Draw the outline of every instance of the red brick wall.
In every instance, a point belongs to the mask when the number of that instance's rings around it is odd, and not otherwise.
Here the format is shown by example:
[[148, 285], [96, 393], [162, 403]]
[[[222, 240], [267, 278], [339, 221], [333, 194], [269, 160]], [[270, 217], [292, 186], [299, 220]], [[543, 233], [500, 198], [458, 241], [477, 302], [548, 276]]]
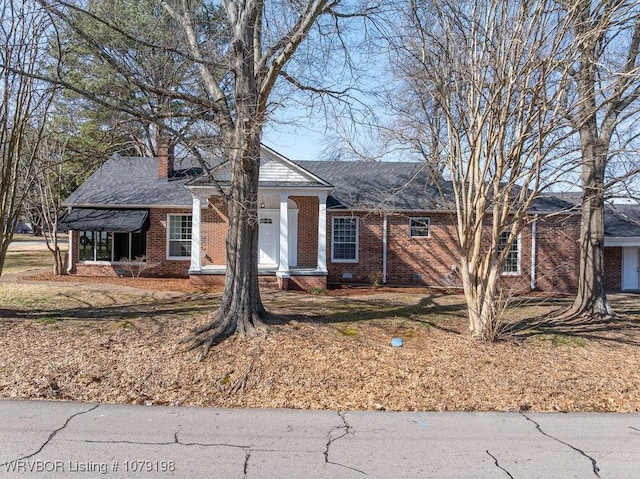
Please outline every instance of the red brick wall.
[[536, 253], [537, 265], [537, 289], [544, 291], [555, 291], [567, 293], [572, 293], [577, 291], [579, 255], [579, 216], [557, 216], [539, 219], [537, 229], [537, 249]]
[[[399, 285], [417, 284], [442, 287], [461, 287], [461, 282], [456, 270], [459, 261], [454, 216], [445, 213], [410, 215], [430, 218], [430, 237], [413, 239], [409, 235], [409, 215], [389, 215], [388, 223], [387, 283]], [[537, 223], [536, 274], [537, 289], [544, 291], [575, 292], [577, 282], [579, 216], [558, 216], [551, 218], [540, 218]], [[351, 212], [327, 211], [327, 264], [329, 273], [327, 279], [329, 283], [362, 283], [369, 284], [382, 280], [383, 266], [383, 216], [374, 214], [359, 214], [358, 263], [331, 262], [332, 217], [350, 216]], [[190, 214], [192, 210], [186, 209], [152, 209], [150, 213], [150, 228], [147, 234], [147, 259], [149, 266], [144, 272], [143, 276], [187, 276], [190, 263], [189, 258], [182, 260], [166, 260], [166, 231], [167, 213]], [[226, 264], [225, 239], [227, 228], [226, 207], [217, 197], [212, 197], [208, 208], [201, 211], [202, 266]], [[317, 255], [318, 197], [291, 197], [299, 206], [298, 227], [298, 267], [316, 267]], [[503, 285], [525, 291], [530, 289], [531, 244], [531, 226], [527, 225], [520, 235], [520, 271], [518, 275], [502, 277]], [[605, 282], [608, 290], [620, 290], [621, 248], [605, 248]], [[78, 264], [77, 232], [73, 233], [73, 261], [78, 274], [115, 275], [122, 268], [103, 265]], [[298, 287], [306, 287], [316, 280], [300, 280]], [[344, 273], [351, 273], [352, 279], [343, 278]]]
[[[190, 264], [190, 257], [183, 260], [167, 260], [167, 214], [171, 213], [178, 214], [191, 214], [191, 209], [150, 209], [150, 225], [147, 235], [147, 266], [140, 276], [171, 277], [187, 277]], [[123, 265], [114, 265], [83, 263], [78, 263], [78, 232], [73, 231], [73, 255], [74, 272], [79, 275], [96, 276], [114, 276], [125, 273]]]
[[[389, 215], [388, 220], [387, 283], [398, 285], [418, 284], [439, 287], [462, 287], [458, 273], [459, 253], [454, 216], [447, 213], [415, 214], [410, 216], [430, 218], [430, 237], [409, 237], [409, 215]], [[546, 291], [574, 292], [577, 284], [577, 244], [579, 225], [577, 217], [563, 217], [548, 219], [539, 219], [537, 226], [536, 273], [537, 289]], [[340, 212], [329, 212], [327, 228], [328, 244], [327, 250], [329, 274], [328, 283], [371, 283], [382, 278], [382, 233], [383, 217], [379, 215], [359, 215], [359, 263], [339, 263], [331, 261], [332, 217], [349, 216]], [[518, 274], [503, 275], [501, 279], [503, 286], [517, 292], [528, 291], [531, 286], [531, 261], [532, 227], [527, 224], [520, 233], [520, 270]], [[352, 279], [344, 279], [344, 273], [352, 273]], [[487, 226], [487, 239], [490, 231]]]
[[606, 291], [613, 292], [618, 292], [622, 290], [622, 267], [623, 247], [604, 247], [604, 286]]
[[209, 205], [207, 209], [201, 211], [201, 262], [202, 266], [211, 265], [226, 265], [226, 249], [225, 240], [228, 227], [228, 221], [226, 205], [221, 197], [209, 197]]
[[296, 196], [290, 198], [297, 203], [299, 209], [298, 218], [298, 237], [297, 241], [298, 251], [298, 267], [303, 268], [309, 268], [317, 266], [317, 251], [318, 229], [319, 198], [310, 196]]

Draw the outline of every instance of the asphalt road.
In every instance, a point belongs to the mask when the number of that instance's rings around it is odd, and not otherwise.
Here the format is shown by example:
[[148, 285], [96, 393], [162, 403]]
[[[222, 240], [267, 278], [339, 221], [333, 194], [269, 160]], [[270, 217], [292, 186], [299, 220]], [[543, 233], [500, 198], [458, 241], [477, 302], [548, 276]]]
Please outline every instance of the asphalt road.
[[365, 412], [310, 411], [306, 410], [208, 409], [178, 407], [103, 405], [83, 403], [0, 400], [0, 477], [62, 477], [85, 478], [99, 477], [262, 478], [541, 478], [640, 478], [640, 414], [487, 413]]

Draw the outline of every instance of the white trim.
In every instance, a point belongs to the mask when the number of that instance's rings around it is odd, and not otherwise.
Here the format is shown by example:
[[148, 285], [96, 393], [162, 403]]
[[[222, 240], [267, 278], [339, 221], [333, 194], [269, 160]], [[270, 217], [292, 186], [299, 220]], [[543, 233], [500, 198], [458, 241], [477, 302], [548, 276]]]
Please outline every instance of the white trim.
[[[332, 225], [331, 232], [331, 263], [359, 263], [359, 218], [355, 216], [333, 216], [331, 224]], [[334, 253], [335, 241], [335, 219], [346, 219], [355, 220], [356, 229], [355, 234], [355, 259], [335, 259]]]
[[387, 214], [383, 214], [383, 262], [382, 281], [383, 285], [387, 283], [387, 266], [388, 232], [388, 218]]
[[[413, 239], [417, 239], [430, 238], [431, 236], [431, 220], [430, 216], [414, 216], [409, 218], [409, 238]], [[412, 220], [418, 220], [425, 221], [426, 219], [427, 225], [427, 235], [412, 235]], [[420, 228], [420, 226], [416, 226], [416, 228]]]
[[536, 254], [537, 246], [537, 227], [538, 215], [535, 215], [531, 227], [531, 263], [530, 286], [531, 290], [535, 290], [537, 285], [536, 271], [537, 267], [537, 258]]
[[69, 230], [68, 233], [68, 258], [66, 271], [67, 273], [71, 273], [73, 266], [73, 230]]
[[193, 217], [192, 213], [182, 213], [167, 213], [166, 218], [166, 245], [165, 256], [167, 260], [176, 261], [191, 261], [191, 255], [187, 256], [169, 256], [170, 248], [170, 216], [190, 216], [192, 219], [192, 238], [193, 236]]
[[317, 260], [316, 271], [324, 273], [327, 273], [327, 218], [326, 214], [327, 208], [326, 209], [327, 194], [319, 194], [318, 197], [319, 202], [318, 219], [318, 231], [317, 254]]
[[633, 247], [637, 246], [640, 247], [640, 237], [605, 237], [604, 244], [605, 247]]
[[[515, 239], [515, 243], [517, 247], [517, 271], [514, 272], [510, 271], [502, 271], [501, 276], [520, 276], [522, 271], [521, 266], [521, 231]], [[503, 264], [503, 270], [505, 265]]]
[[201, 217], [202, 203], [206, 203], [198, 194], [192, 194], [192, 220], [191, 243], [190, 261], [191, 261], [189, 272], [197, 272], [201, 270]]
[[289, 244], [288, 233], [289, 223], [288, 200], [288, 194], [284, 193], [280, 195], [279, 224], [279, 246], [278, 273], [285, 274], [289, 272]]

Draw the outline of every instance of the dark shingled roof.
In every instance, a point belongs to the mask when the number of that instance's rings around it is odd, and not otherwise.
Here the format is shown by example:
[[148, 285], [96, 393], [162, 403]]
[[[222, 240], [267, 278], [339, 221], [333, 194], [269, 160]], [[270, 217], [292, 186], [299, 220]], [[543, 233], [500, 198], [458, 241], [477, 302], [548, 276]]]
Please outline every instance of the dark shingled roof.
[[114, 156], [107, 161], [94, 173], [75, 191], [64, 202], [64, 206], [120, 206], [124, 207], [141, 206], [192, 206], [192, 197], [185, 185], [188, 181], [202, 174], [202, 169], [189, 164], [181, 165], [176, 161], [176, 173], [168, 180], [158, 180], [157, 159], [148, 157], [128, 157]]
[[[416, 210], [431, 211], [447, 209], [439, 191], [423, 164], [412, 162], [375, 162], [315, 161], [301, 161], [295, 163], [334, 186], [327, 205], [330, 208], [341, 208], [359, 210], [404, 211]], [[444, 182], [442, 187], [446, 195], [450, 188], [450, 183]]]
[[[328, 208], [373, 211], [451, 211], [454, 205], [445, 198], [451, 198], [451, 183], [446, 181], [441, 184], [444, 199], [424, 164], [408, 162], [352, 162], [330, 161], [301, 161], [295, 163], [334, 187], [328, 199]], [[146, 157], [121, 157], [116, 155], [107, 161], [64, 201], [64, 206], [126, 208], [164, 206], [188, 207], [192, 205], [192, 197], [186, 185], [202, 177], [203, 169], [188, 161], [176, 162], [176, 171], [169, 180], [158, 180], [157, 159]], [[617, 205], [607, 205], [605, 217], [605, 233], [607, 237], [640, 237], [640, 205]], [[554, 193], [541, 196], [534, 202], [531, 212], [579, 212], [579, 194]]]
[[607, 205], [605, 211], [605, 237], [640, 237], [640, 205], [634, 204], [617, 204], [613, 205]]

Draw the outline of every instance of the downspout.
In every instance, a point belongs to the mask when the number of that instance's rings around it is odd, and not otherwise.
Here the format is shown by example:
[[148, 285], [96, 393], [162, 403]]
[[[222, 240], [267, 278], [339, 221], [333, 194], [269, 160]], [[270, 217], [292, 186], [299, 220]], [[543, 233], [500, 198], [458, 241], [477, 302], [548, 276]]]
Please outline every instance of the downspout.
[[68, 230], [68, 257], [67, 266], [66, 270], [67, 274], [71, 274], [73, 267], [73, 232], [72, 230]]
[[531, 285], [530, 283], [531, 290], [535, 290], [537, 285], [536, 282], [536, 254], [537, 232], [537, 225], [538, 215], [535, 215], [532, 224], [531, 254]]
[[387, 231], [388, 227], [388, 218], [386, 214], [383, 217], [383, 262], [382, 279], [382, 283], [385, 284], [387, 283], [387, 255], [388, 239], [387, 235], [388, 235]]

